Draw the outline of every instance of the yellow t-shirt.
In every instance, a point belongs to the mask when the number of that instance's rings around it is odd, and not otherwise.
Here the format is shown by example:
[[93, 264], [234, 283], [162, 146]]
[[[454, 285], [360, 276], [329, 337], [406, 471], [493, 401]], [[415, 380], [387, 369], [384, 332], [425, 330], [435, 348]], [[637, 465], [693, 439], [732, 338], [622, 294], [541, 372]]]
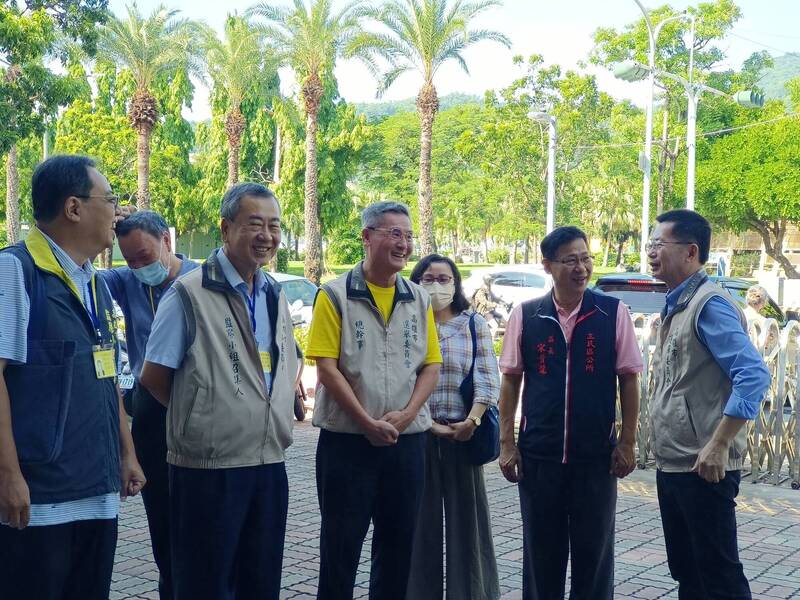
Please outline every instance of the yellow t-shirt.
[[[316, 300], [309, 332], [308, 345], [306, 354], [310, 358], [339, 358], [341, 337], [341, 318], [326, 292], [322, 289]], [[392, 310], [395, 291], [395, 287], [387, 288], [379, 287], [367, 282], [368, 287], [385, 322], [389, 319]], [[428, 335], [427, 352], [424, 364], [441, 363], [442, 359], [432, 308], [428, 308]]]

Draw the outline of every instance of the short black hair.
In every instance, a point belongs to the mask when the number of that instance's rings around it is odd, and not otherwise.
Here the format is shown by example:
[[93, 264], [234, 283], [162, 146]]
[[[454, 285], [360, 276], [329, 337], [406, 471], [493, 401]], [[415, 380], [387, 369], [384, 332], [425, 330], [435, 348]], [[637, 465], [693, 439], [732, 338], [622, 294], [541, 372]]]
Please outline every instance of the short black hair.
[[432, 264], [438, 262], [447, 264], [451, 269], [453, 274], [455, 291], [451, 306], [455, 313], [459, 313], [469, 308], [470, 304], [465, 295], [462, 286], [462, 277], [455, 263], [449, 257], [434, 253], [425, 256], [418, 261], [412, 271], [410, 276], [410, 280], [415, 283], [419, 284], [423, 275]]
[[168, 225], [165, 219], [159, 214], [155, 212], [147, 210], [142, 210], [134, 213], [125, 219], [117, 223], [115, 230], [117, 237], [123, 237], [135, 230], [141, 230], [151, 235], [156, 238], [161, 239], [164, 233], [169, 231]]
[[656, 217], [657, 223], [673, 223], [672, 234], [676, 237], [676, 241], [697, 244], [699, 249], [699, 259], [701, 264], [705, 264], [708, 260], [711, 240], [711, 227], [707, 219], [695, 211], [684, 209], [676, 209], [661, 214]]
[[556, 228], [543, 238], [540, 244], [540, 249], [543, 257], [549, 260], [555, 260], [559, 249], [563, 245], [568, 244], [578, 239], [582, 239], [588, 246], [588, 239], [585, 233], [577, 227], [573, 226], [562, 226]]
[[62, 209], [67, 198], [71, 196], [88, 196], [91, 192], [92, 184], [88, 170], [96, 166], [94, 161], [86, 156], [74, 155], [56, 155], [49, 158], [38, 165], [33, 173], [31, 193], [34, 219], [38, 222], [47, 223], [53, 221]]

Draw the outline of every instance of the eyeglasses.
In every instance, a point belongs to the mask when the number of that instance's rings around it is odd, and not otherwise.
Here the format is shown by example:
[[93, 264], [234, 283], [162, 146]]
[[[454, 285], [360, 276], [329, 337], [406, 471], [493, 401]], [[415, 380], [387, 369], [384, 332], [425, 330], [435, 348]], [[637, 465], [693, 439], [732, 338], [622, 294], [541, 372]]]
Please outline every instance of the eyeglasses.
[[112, 195], [103, 196], [97, 195], [78, 195], [74, 197], [85, 199], [89, 199], [96, 198], [105, 200], [109, 203], [113, 204], [114, 207], [118, 206], [120, 198], [118, 195]]
[[655, 250], [656, 251], [660, 251], [664, 246], [668, 244], [679, 245], [689, 245], [694, 242], [667, 241], [659, 240], [654, 242], [649, 242], [645, 244], [645, 250], [648, 252]]
[[403, 229], [395, 227], [389, 228], [367, 227], [368, 229], [385, 233], [393, 240], [398, 241], [405, 239], [409, 243], [413, 243], [415, 236], [414, 231], [404, 231]]
[[442, 274], [437, 276], [429, 275], [423, 275], [420, 280], [422, 285], [431, 285], [434, 283], [438, 283], [442, 285], [447, 285], [453, 281], [453, 276]]
[[569, 268], [575, 268], [579, 262], [583, 265], [587, 267], [591, 266], [593, 263], [593, 257], [590, 255], [580, 257], [572, 256], [562, 259], [555, 259], [550, 262], [558, 262]]

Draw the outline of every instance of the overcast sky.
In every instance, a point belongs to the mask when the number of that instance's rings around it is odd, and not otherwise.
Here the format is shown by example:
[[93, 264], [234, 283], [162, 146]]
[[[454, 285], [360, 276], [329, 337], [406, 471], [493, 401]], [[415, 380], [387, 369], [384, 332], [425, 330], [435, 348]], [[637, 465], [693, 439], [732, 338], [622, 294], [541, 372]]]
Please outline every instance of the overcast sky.
[[[543, 54], [546, 64], [556, 63], [566, 68], [577, 68], [577, 62], [586, 59], [592, 47], [592, 34], [599, 26], [620, 28], [642, 16], [634, 0], [506, 0], [501, 7], [490, 10], [479, 17], [479, 27], [499, 30], [512, 40], [511, 50], [490, 42], [483, 42], [465, 53], [471, 75], [466, 75], [453, 63], [443, 66], [437, 75], [435, 83], [440, 96], [453, 92], [482, 95], [485, 90], [505, 87], [522, 72], [510, 60], [515, 55]], [[775, 57], [788, 52], [800, 52], [800, 0], [738, 0], [743, 16], [721, 45], [728, 55], [724, 67], [738, 68], [753, 52], [766, 49]], [[181, 11], [181, 16], [202, 20], [221, 32], [227, 12], [241, 13], [255, 0], [228, 0], [225, 4], [208, 0], [170, 0], [162, 3]], [[336, 72], [340, 93], [349, 102], [375, 101], [375, 82], [359, 62], [343, 61], [337, 65]], [[605, 71], [591, 67], [587, 71], [596, 75], [600, 88], [618, 98], [628, 98], [641, 105], [646, 92], [644, 83], [632, 84], [619, 81]], [[397, 80], [384, 98], [388, 101], [416, 96], [421, 80], [415, 73], [409, 73]], [[198, 85], [193, 108], [185, 115], [194, 121], [209, 118], [208, 90]], [[289, 70], [281, 70], [283, 93], [292, 93], [294, 84]], [[156, 0], [138, 0], [139, 11], [148, 15], [162, 1]], [[115, 15], [125, 15], [125, 0], [110, 0], [110, 6]], [[678, 10], [698, 3], [682, 0], [675, 0], [669, 3]], [[645, 1], [644, 5], [655, 7], [663, 3]]]

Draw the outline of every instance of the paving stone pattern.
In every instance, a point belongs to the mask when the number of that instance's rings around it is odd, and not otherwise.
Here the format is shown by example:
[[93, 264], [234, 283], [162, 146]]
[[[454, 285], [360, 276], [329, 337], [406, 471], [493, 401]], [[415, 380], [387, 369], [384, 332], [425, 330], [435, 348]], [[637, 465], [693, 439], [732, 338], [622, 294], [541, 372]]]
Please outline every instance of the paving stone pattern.
[[[754, 598], [766, 600], [800, 598], [800, 492], [761, 484], [754, 485], [744, 480], [738, 502], [739, 543], [746, 572], [750, 580]], [[617, 512], [616, 559], [616, 600], [677, 599], [676, 587], [668, 572], [656, 497], [654, 470], [636, 472], [620, 483]], [[295, 442], [289, 451], [287, 459], [290, 494], [281, 599], [314, 599], [316, 591], [319, 521], [313, 464], [318, 431], [307, 421], [295, 425]], [[157, 573], [151, 554], [144, 510], [140, 498], [123, 503], [111, 599], [157, 599]], [[495, 463], [485, 468], [492, 518], [494, 540], [503, 599], [521, 599], [522, 536], [517, 490], [504, 480]], [[368, 598], [370, 537], [363, 548], [354, 598]]]

